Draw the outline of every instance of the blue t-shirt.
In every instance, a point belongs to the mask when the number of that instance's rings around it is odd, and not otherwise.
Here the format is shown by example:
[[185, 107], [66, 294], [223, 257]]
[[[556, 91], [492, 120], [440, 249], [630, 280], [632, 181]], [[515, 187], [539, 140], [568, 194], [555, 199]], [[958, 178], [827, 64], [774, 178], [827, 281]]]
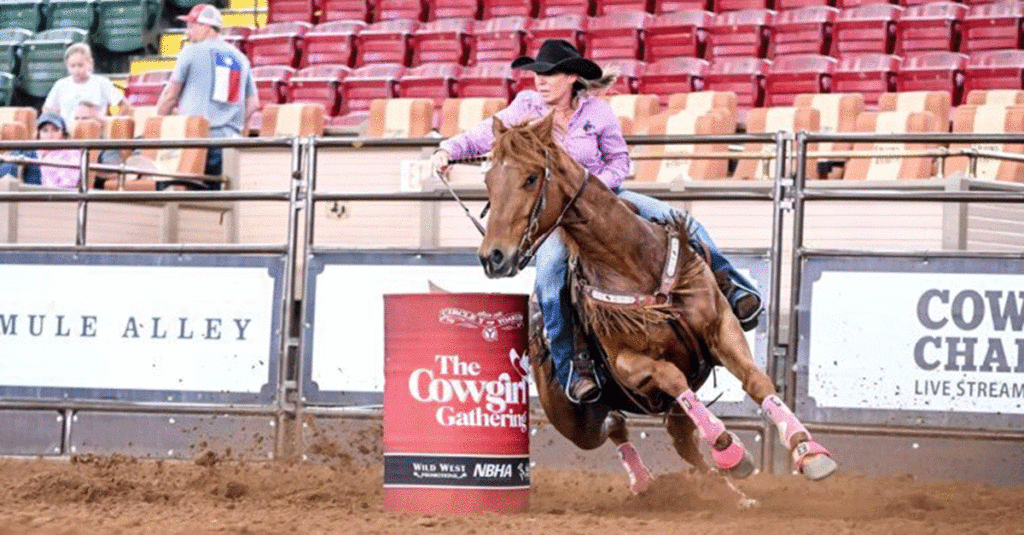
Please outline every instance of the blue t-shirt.
[[237, 48], [216, 36], [187, 46], [180, 52], [171, 76], [171, 80], [183, 84], [177, 106], [179, 115], [206, 117], [210, 122], [210, 137], [227, 137], [238, 135], [245, 126], [245, 104], [248, 98], [256, 94], [256, 88], [249, 61]]

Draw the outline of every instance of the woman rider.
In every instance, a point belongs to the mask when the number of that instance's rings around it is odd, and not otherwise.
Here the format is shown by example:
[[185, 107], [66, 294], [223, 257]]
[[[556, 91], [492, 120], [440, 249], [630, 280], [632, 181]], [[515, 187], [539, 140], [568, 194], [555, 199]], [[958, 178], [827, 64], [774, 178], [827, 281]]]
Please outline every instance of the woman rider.
[[[554, 115], [556, 138], [569, 155], [623, 199], [635, 205], [641, 217], [665, 223], [681, 212], [661, 201], [621, 188], [622, 181], [628, 176], [631, 162], [618, 118], [607, 103], [588, 92], [610, 86], [616, 75], [603, 76], [601, 67], [583, 56], [567, 41], [550, 38], [541, 45], [536, 58], [520, 57], [511, 64], [513, 68], [533, 71], [536, 91], [521, 91], [507, 107], [495, 114], [506, 125], [515, 125], [538, 119], [548, 114]], [[541, 308], [556, 374], [571, 401], [584, 402], [596, 400], [600, 391], [585, 349], [574, 355], [573, 342], [574, 338], [566, 290], [567, 250], [560, 233], [552, 233], [537, 250], [535, 291]], [[745, 329], [752, 330], [762, 309], [762, 301], [755, 287], [724, 258], [700, 223], [687, 215], [691, 234], [710, 249], [712, 271], [725, 272], [732, 284], [725, 294]], [[435, 172], [446, 172], [451, 160], [477, 157], [490, 151], [494, 141], [491, 118], [470, 129], [442, 142], [431, 159]]]

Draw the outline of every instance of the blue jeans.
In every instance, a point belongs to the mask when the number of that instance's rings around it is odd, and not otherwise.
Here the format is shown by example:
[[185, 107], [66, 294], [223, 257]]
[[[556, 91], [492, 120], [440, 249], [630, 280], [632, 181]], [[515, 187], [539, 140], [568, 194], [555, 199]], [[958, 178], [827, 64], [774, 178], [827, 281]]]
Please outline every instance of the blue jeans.
[[[574, 331], [572, 327], [567, 282], [567, 268], [568, 250], [559, 232], [553, 232], [541, 245], [535, 254], [536, 276], [534, 289], [542, 312], [556, 376], [564, 390], [570, 382], [570, 367], [573, 353]], [[690, 234], [709, 248], [712, 271], [725, 271], [737, 289], [728, 297], [733, 307], [740, 297], [749, 293], [760, 295], [754, 285], [739, 273], [721, 253], [704, 227], [696, 219], [690, 218]], [[629, 190], [618, 190], [618, 196], [636, 206], [641, 217], [659, 223], [667, 222], [675, 215], [684, 213], [661, 201]]]

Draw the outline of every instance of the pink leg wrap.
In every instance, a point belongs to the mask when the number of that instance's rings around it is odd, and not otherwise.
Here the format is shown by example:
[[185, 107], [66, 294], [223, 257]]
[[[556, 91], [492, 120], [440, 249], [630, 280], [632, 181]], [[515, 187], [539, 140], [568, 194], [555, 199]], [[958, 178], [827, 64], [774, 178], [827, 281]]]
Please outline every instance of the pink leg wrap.
[[649, 470], [643, 462], [635, 448], [630, 441], [618, 446], [617, 450], [621, 461], [628, 474], [630, 481], [630, 491], [634, 494], [639, 494], [644, 492], [649, 488], [652, 476]]
[[713, 446], [717, 439], [725, 430], [724, 424], [713, 414], [703, 404], [690, 389], [686, 389], [677, 399], [687, 415], [695, 422], [702, 440], [710, 446]]
[[761, 405], [766, 413], [776, 426], [779, 432], [781, 442], [786, 448], [790, 448], [790, 441], [793, 436], [801, 432], [805, 433], [810, 439], [810, 434], [780, 398], [774, 394], [765, 398]]

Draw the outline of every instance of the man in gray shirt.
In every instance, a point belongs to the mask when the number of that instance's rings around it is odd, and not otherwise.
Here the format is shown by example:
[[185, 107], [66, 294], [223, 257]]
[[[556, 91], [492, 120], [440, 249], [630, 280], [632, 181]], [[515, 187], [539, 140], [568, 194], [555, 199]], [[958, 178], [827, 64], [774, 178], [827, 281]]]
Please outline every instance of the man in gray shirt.
[[[197, 4], [188, 14], [177, 18], [186, 22], [186, 32], [189, 43], [179, 54], [170, 79], [159, 97], [156, 111], [161, 115], [169, 115], [176, 106], [178, 115], [203, 116], [209, 119], [211, 138], [239, 137], [249, 118], [259, 108], [259, 100], [249, 61], [237, 48], [221, 39], [219, 35], [222, 19], [218, 9], [208, 4]], [[209, 149], [205, 174], [220, 175], [222, 170], [222, 149]]]

